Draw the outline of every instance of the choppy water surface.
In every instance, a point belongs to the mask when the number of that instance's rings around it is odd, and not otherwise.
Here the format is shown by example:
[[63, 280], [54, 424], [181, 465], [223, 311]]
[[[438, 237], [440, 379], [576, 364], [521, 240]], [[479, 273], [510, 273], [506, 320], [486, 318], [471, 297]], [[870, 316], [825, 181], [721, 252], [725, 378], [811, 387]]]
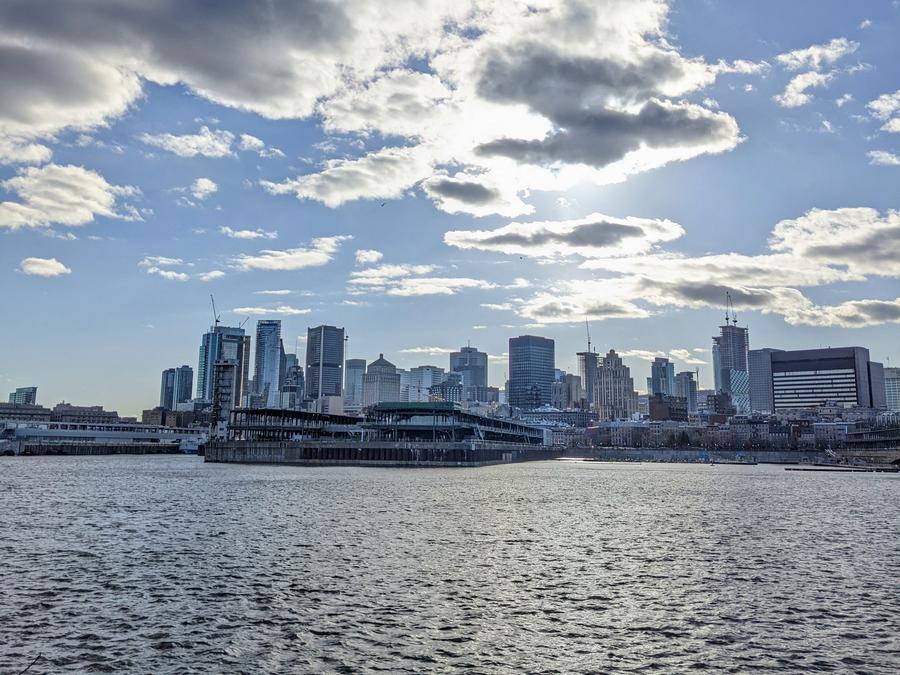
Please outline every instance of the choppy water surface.
[[0, 458], [0, 672], [19, 672], [40, 652], [43, 656], [30, 672], [90, 671], [175, 672], [432, 672], [571, 672], [655, 670], [896, 672], [900, 667], [900, 481], [892, 475], [799, 473], [768, 467], [543, 462], [477, 469], [413, 470], [205, 465], [195, 457]]

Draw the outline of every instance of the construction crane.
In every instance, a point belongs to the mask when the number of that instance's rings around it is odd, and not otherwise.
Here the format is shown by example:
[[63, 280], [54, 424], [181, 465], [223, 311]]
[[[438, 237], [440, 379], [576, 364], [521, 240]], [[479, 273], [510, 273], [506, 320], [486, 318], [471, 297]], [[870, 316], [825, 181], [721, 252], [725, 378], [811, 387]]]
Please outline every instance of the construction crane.
[[589, 329], [589, 322], [587, 317], [586, 316], [585, 321], [587, 337], [587, 352], [591, 354], [591, 341]]
[[249, 321], [251, 317], [249, 316], [247, 316], [244, 320], [240, 322], [239, 327], [239, 328], [243, 328], [244, 325]]
[[217, 312], [213, 295], [210, 294], [212, 308], [214, 319], [214, 327], [217, 328], [220, 322], [220, 316]]
[[737, 321], [736, 312], [735, 312], [730, 291], [726, 291], [726, 307], [725, 324], [733, 323], [733, 325], [737, 326]]

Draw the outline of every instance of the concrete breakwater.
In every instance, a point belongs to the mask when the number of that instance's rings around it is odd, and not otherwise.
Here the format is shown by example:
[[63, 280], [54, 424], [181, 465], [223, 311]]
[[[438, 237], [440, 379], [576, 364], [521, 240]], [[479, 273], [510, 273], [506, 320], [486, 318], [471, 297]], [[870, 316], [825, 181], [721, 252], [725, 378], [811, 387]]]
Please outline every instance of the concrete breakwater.
[[181, 454], [180, 444], [140, 443], [86, 443], [82, 442], [62, 443], [31, 443], [20, 441], [13, 441], [0, 445], [0, 454], [25, 456], [64, 455], [102, 455], [125, 454], [139, 455], [152, 454]]
[[555, 458], [561, 456], [561, 450], [525, 445], [477, 442], [394, 442], [328, 441], [309, 441], [259, 442], [234, 441], [212, 442], [205, 447], [205, 462], [282, 464], [295, 465], [353, 465], [407, 467], [448, 466], [477, 466]]

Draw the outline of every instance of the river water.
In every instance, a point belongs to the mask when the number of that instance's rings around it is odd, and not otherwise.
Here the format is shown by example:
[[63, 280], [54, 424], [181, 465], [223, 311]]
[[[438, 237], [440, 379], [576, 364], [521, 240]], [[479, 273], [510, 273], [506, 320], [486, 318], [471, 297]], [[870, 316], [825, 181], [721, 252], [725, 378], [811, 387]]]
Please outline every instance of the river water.
[[17, 673], [42, 654], [29, 673], [62, 672], [482, 672], [775, 671], [898, 672], [900, 667], [900, 482], [897, 475], [784, 472], [782, 467], [543, 462], [470, 469], [321, 468], [207, 465], [194, 456], [0, 458], [0, 673]]

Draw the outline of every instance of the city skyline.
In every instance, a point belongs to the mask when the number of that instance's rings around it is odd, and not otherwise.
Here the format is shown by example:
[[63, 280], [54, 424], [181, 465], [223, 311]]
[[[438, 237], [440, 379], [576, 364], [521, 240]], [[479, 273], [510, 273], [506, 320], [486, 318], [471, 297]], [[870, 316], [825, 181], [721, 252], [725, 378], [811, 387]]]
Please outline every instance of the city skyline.
[[[720, 324], [728, 290], [753, 350], [864, 346], [884, 366], [898, 365], [900, 225], [896, 188], [900, 172], [900, 66], [893, 57], [900, 20], [897, 4], [763, 3], [742, 7], [693, 2], [629, 2], [596, 14], [570, 2], [529, 14], [512, 5], [474, 11], [465, 3], [423, 15], [386, 13], [332, 16], [328, 50], [284, 15], [277, 32], [250, 8], [242, 15], [147, 7], [130, 18], [98, 7], [82, 10], [97, 34], [84, 35], [56, 11], [15, 11], [16, 2], [1, 10], [0, 46], [16, 64], [0, 112], [0, 290], [18, 329], [4, 337], [0, 381], [9, 391], [36, 384], [43, 400], [98, 404], [133, 415], [155, 403], [163, 369], [197, 362], [198, 337], [212, 325], [207, 296], [215, 293], [224, 326], [281, 318], [284, 347], [302, 358], [307, 327], [341, 325], [349, 336], [344, 357], [374, 360], [380, 352], [399, 368], [446, 364], [448, 353], [470, 343], [490, 355], [487, 385], [504, 385], [509, 337], [532, 334], [555, 340], [557, 367], [578, 374], [577, 353], [586, 349], [585, 317], [599, 353], [614, 349], [641, 384], [654, 357], [670, 358], [678, 372], [700, 368], [700, 389], [714, 386], [709, 329]], [[168, 49], [157, 22], [192, 27], [198, 49], [230, 67], [214, 70], [188, 50]], [[280, 72], [278, 58], [287, 53], [308, 67]], [[60, 324], [79, 356], [60, 348]], [[366, 41], [345, 38], [363, 28]]]

